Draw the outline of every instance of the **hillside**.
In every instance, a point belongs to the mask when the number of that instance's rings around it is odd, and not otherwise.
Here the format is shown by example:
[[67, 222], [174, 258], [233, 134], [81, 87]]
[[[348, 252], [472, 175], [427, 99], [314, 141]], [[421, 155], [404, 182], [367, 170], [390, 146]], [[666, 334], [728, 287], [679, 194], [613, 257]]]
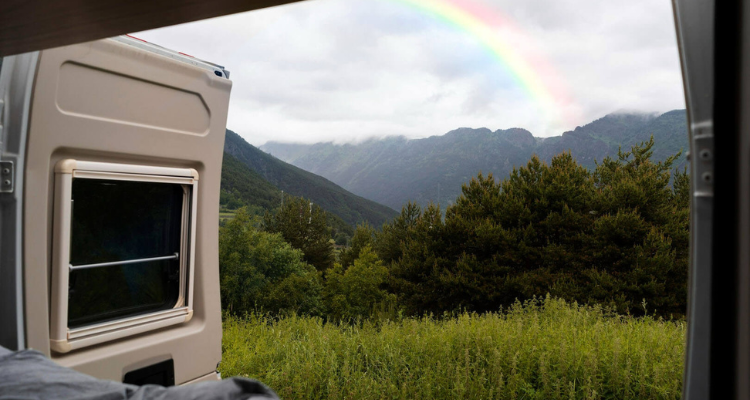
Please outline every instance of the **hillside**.
[[285, 194], [305, 197], [329, 212], [339, 217], [350, 226], [365, 221], [375, 226], [379, 226], [397, 214], [394, 210], [353, 194], [324, 178], [284, 162], [262, 151], [248, 143], [232, 130], [226, 130], [224, 169], [222, 173], [222, 190], [229, 194], [241, 192], [239, 196], [263, 208], [274, 207], [280, 202], [282, 189]]
[[492, 131], [486, 128], [460, 128], [439, 136], [410, 140], [400, 137], [391, 137], [369, 140], [359, 144], [336, 145], [332, 143], [320, 143], [309, 145], [270, 142], [260, 148], [303, 169], [327, 178], [351, 192], [398, 210], [409, 200], [425, 204], [431, 201], [446, 204], [460, 195], [461, 184], [467, 182], [479, 172], [492, 173], [497, 177], [505, 177], [515, 167], [525, 164], [534, 153], [547, 162], [555, 155], [568, 150], [584, 167], [593, 168], [596, 161], [608, 156], [616, 156], [619, 145], [625, 149], [654, 135], [655, 139], [654, 159], [659, 160], [683, 150], [679, 166], [685, 166], [685, 152], [688, 148], [685, 110], [675, 110], [660, 115], [652, 114], [618, 113], [609, 115], [556, 137], [538, 138], [525, 129], [516, 128]]
[[281, 195], [281, 191], [275, 186], [250, 169], [232, 155], [225, 152], [223, 157], [221, 183], [221, 204], [231, 209], [235, 209], [242, 206], [252, 206], [262, 209], [268, 210], [279, 206]]

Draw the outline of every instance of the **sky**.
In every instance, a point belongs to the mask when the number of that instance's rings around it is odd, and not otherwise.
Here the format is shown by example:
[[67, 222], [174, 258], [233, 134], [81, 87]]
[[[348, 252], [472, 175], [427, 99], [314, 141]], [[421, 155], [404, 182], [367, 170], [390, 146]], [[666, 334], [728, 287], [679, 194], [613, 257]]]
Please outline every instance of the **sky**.
[[555, 136], [613, 112], [660, 113], [685, 107], [679, 61], [670, 0], [308, 0], [302, 2], [137, 33], [136, 37], [225, 66], [233, 82], [227, 127], [257, 146], [269, 141], [311, 143], [321, 142], [354, 143], [376, 137], [402, 135], [412, 139], [440, 135], [460, 127], [499, 129], [522, 127], [541, 137]]

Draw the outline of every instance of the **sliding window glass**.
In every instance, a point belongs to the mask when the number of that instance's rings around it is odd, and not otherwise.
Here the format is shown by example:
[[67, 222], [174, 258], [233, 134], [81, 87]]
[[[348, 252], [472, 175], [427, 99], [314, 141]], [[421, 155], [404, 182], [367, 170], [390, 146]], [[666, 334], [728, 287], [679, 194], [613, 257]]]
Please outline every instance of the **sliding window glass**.
[[72, 179], [72, 208], [68, 322], [70, 328], [156, 311], [173, 308], [179, 299], [180, 287], [180, 253], [188, 188], [182, 185], [162, 183], [90, 179]]

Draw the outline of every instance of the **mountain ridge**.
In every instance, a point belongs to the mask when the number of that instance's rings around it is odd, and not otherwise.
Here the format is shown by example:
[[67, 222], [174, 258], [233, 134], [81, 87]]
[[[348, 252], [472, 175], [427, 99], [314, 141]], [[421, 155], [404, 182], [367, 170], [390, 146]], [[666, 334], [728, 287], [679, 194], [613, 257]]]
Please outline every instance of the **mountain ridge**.
[[397, 209], [410, 200], [421, 204], [451, 201], [460, 194], [461, 184], [469, 181], [480, 172], [487, 173], [492, 172], [497, 178], [504, 178], [513, 168], [526, 164], [531, 156], [535, 154], [545, 161], [564, 151], [569, 151], [585, 167], [592, 168], [606, 156], [616, 156], [618, 149], [628, 150], [632, 145], [649, 139], [652, 133], [655, 137], [654, 160], [661, 160], [682, 150], [678, 166], [684, 166], [686, 162], [687, 139], [686, 110], [674, 110], [664, 113], [612, 113], [558, 136], [543, 138], [536, 137], [528, 130], [521, 128], [500, 129], [493, 131], [487, 128], [458, 128], [444, 134], [418, 139], [407, 139], [402, 136], [392, 136], [381, 139], [369, 139], [357, 144], [336, 144], [329, 142], [310, 144], [288, 144], [269, 142], [259, 148], [286, 162], [326, 178], [357, 195]]

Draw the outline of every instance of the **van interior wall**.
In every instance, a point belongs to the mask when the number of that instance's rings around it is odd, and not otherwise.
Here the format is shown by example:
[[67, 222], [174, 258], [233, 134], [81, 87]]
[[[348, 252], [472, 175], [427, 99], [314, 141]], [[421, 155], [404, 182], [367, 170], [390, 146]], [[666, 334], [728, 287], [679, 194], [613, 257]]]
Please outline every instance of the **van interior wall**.
[[[98, 41], [41, 51], [32, 103], [25, 176], [24, 239], [24, 289], [27, 347], [39, 350], [60, 364], [99, 378], [120, 381], [128, 371], [173, 358], [177, 384], [198, 378], [214, 371], [221, 356], [221, 313], [219, 295], [218, 250], [219, 188], [223, 146], [231, 81], [206, 70], [107, 39]], [[49, 290], [55, 163], [66, 158], [90, 161], [195, 169], [200, 177], [197, 204], [197, 232], [195, 240], [194, 315], [189, 322], [155, 331], [72, 351], [63, 355], [51, 351], [49, 329], [50, 310]]]

